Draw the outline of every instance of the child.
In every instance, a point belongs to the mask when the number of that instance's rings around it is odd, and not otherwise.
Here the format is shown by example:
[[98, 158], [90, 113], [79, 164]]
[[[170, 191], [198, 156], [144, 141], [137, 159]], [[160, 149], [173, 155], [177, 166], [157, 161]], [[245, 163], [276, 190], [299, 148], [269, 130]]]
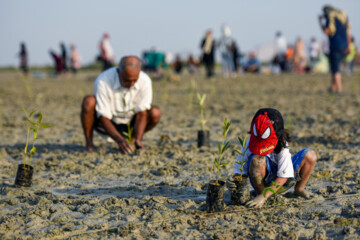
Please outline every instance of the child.
[[[238, 154], [237, 161], [247, 161], [244, 167], [243, 174], [249, 177], [251, 184], [259, 196], [245, 204], [250, 207], [261, 208], [268, 198], [274, 193], [267, 191], [266, 196], [263, 196], [263, 191], [265, 187], [270, 186], [277, 192], [283, 186], [288, 189], [295, 184], [295, 194], [308, 199], [312, 197], [312, 193], [304, 189], [305, 185], [309, 178], [313, 170], [317, 160], [315, 152], [308, 148], [303, 149], [291, 157], [288, 145], [290, 138], [288, 133], [284, 126], [283, 118], [278, 110], [270, 108], [264, 108], [257, 111], [251, 123], [251, 136], [246, 146], [247, 150], [243, 160], [241, 155]], [[234, 190], [236, 186], [231, 177], [227, 181], [227, 186], [229, 190]], [[234, 174], [237, 175], [241, 173], [239, 164], [235, 164], [234, 169]], [[277, 183], [280, 187], [271, 186], [273, 181]]]

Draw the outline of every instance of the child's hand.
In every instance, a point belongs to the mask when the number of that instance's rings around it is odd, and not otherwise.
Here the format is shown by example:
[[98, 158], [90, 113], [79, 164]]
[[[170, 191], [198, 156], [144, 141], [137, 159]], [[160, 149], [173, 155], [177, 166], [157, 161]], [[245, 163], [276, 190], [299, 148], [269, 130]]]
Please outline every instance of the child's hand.
[[229, 190], [231, 191], [235, 191], [236, 189], [236, 185], [234, 181], [233, 176], [229, 176], [226, 181], [226, 185]]
[[263, 206], [267, 199], [261, 194], [259, 195], [254, 199], [246, 203], [247, 208], [248, 207], [257, 208], [261, 208]]

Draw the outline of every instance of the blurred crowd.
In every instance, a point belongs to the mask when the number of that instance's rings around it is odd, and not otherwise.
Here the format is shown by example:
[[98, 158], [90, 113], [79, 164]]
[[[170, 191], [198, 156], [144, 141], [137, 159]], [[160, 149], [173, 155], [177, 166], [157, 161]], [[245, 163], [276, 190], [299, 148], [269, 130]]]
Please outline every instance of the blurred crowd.
[[[142, 58], [144, 70], [153, 73], [154, 78], [160, 78], [164, 75], [164, 70], [171, 71], [175, 74], [179, 75], [186, 71], [190, 74], [200, 74], [203, 66], [205, 74], [209, 78], [215, 76], [215, 67], [216, 63], [221, 63], [221, 75], [226, 78], [246, 73], [268, 74], [291, 73], [328, 73], [331, 69], [330, 48], [329, 41], [320, 41], [314, 37], [305, 41], [300, 35], [295, 41], [288, 41], [285, 36], [281, 31], [276, 32], [274, 42], [272, 48], [273, 53], [270, 60], [259, 59], [262, 50], [256, 49], [246, 52], [241, 52], [236, 40], [232, 36], [230, 26], [223, 24], [220, 29], [220, 37], [214, 38], [212, 30], [208, 29], [201, 40], [199, 46], [201, 53], [198, 57], [192, 53], [183, 54], [160, 51], [153, 47], [151, 49], [143, 51]], [[81, 67], [81, 59], [80, 54], [76, 46], [71, 43], [67, 49], [65, 43], [60, 42], [60, 50], [58, 53], [52, 49], [48, 50], [54, 65], [54, 76], [70, 74], [68, 73], [76, 74]], [[111, 67], [115, 64], [115, 56], [110, 39], [109, 33], [104, 33], [99, 43], [96, 59], [101, 65], [103, 71]], [[353, 74], [355, 65], [360, 63], [360, 59], [358, 50], [353, 35], [349, 40], [347, 51], [345, 55], [342, 59], [342, 69], [348, 74]], [[21, 71], [26, 75], [28, 74], [28, 55], [25, 43], [23, 41], [20, 45], [20, 50], [19, 54]]]

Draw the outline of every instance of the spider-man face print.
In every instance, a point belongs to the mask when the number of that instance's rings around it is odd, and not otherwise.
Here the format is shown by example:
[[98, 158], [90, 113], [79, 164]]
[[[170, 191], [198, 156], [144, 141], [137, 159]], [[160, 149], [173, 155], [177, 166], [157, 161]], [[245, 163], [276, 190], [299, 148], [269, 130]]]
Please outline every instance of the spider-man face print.
[[264, 113], [257, 116], [253, 121], [251, 127], [251, 135], [249, 144], [249, 148], [251, 152], [257, 155], [266, 155], [272, 152], [275, 148], [277, 144], [278, 140], [276, 133], [273, 126], [273, 122], [272, 122], [267, 114], [267, 112], [264, 112]]

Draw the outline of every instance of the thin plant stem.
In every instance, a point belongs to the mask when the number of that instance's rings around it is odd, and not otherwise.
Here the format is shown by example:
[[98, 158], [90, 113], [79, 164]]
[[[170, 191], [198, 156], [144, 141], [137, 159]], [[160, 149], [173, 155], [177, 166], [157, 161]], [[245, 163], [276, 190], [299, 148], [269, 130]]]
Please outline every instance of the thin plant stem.
[[27, 130], [27, 136], [25, 149], [24, 154], [25, 152], [24, 159], [24, 167], [25, 169], [27, 155], [28, 143], [30, 131], [30, 127], [28, 127]]
[[[32, 151], [30, 151], [29, 166], [29, 170], [30, 168], [32, 159], [32, 155], [33, 155]], [[34, 148], [35, 144], [35, 142], [37, 138], [34, 138], [32, 142], [32, 150]], [[39, 129], [37, 126], [37, 131]]]
[[202, 104], [200, 107], [201, 116], [201, 120], [202, 130], [205, 131], [205, 127], [204, 124], [205, 126], [204, 121], [204, 110]]
[[[218, 179], [221, 166], [221, 162], [222, 154], [223, 154], [221, 150], [219, 157], [219, 165], [217, 167], [217, 173], [216, 180], [216, 184], [218, 184]], [[221, 147], [221, 149], [223, 149], [226, 138], [226, 135], [224, 135], [224, 137]]]

